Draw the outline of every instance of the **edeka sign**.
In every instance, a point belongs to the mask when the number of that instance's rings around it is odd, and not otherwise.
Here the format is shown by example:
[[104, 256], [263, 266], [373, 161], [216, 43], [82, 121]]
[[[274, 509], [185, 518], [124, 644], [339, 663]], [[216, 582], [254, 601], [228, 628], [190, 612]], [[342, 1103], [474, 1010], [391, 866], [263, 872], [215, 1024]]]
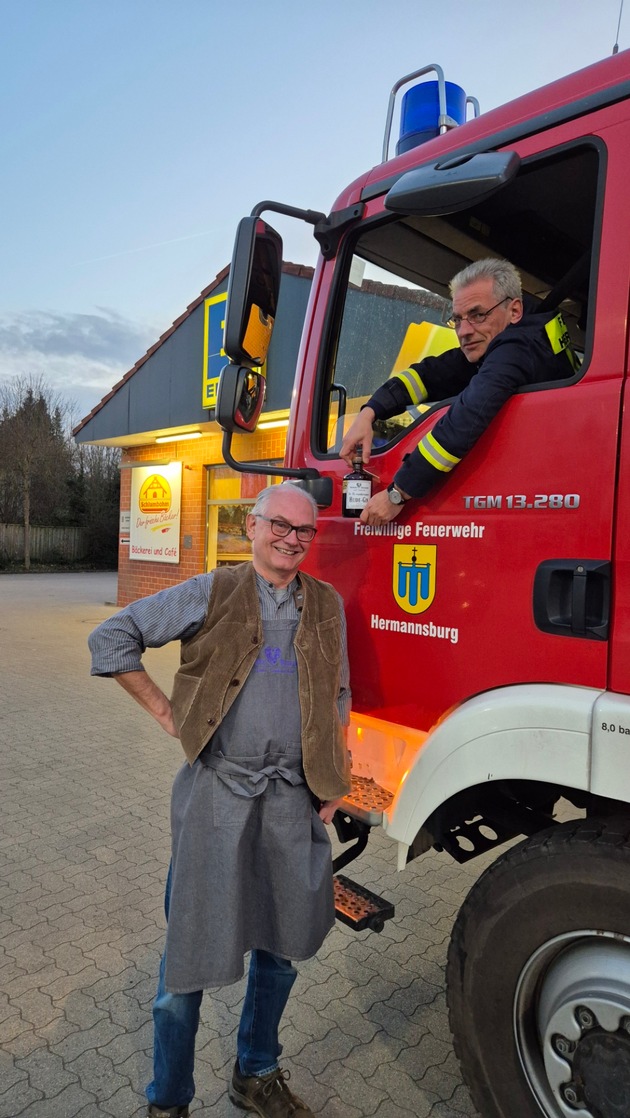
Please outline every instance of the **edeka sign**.
[[[202, 407], [209, 409], [216, 407], [217, 393], [220, 374], [224, 366], [229, 362], [223, 346], [227, 292], [207, 298], [204, 302], [204, 342], [203, 365], [203, 386]], [[259, 371], [266, 375], [266, 365], [254, 367], [254, 371]]]
[[202, 407], [207, 408], [214, 408], [216, 404], [218, 381], [222, 369], [228, 361], [223, 348], [223, 339], [225, 320], [225, 308], [227, 297], [227, 292], [207, 298], [204, 303], [204, 344], [203, 367], [203, 394]]
[[133, 468], [131, 486], [130, 559], [156, 562], [179, 563], [182, 462], [174, 462], [157, 468], [150, 466]]

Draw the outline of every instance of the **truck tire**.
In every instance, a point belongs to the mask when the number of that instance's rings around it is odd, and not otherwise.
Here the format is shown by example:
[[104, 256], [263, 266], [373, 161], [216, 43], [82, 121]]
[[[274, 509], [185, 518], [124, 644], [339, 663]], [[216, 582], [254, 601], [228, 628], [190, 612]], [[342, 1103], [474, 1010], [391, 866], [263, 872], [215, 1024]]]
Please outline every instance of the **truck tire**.
[[630, 1103], [630, 818], [573, 821], [540, 833], [508, 851], [485, 872], [468, 895], [456, 920], [448, 955], [447, 978], [450, 1025], [464, 1078], [482, 1118], [629, 1118]]

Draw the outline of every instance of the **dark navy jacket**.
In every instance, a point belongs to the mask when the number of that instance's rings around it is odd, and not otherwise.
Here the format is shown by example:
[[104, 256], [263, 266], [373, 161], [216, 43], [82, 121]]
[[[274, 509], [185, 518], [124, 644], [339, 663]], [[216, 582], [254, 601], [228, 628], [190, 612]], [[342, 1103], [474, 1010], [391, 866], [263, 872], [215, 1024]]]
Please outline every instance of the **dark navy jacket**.
[[[414, 497], [421, 497], [472, 448], [504, 404], [516, 390], [526, 385], [573, 377], [577, 365], [561, 315], [549, 312], [545, 314], [526, 314], [519, 322], [510, 325], [492, 340], [479, 364], [470, 364], [460, 349], [452, 349], [439, 356], [426, 358], [411, 368], [417, 371], [426, 391], [425, 400], [435, 402], [455, 397], [448, 409], [414, 451], [407, 455], [394, 479], [397, 486]], [[378, 419], [385, 419], [401, 413], [414, 402], [402, 380], [395, 375], [376, 391], [368, 402]]]

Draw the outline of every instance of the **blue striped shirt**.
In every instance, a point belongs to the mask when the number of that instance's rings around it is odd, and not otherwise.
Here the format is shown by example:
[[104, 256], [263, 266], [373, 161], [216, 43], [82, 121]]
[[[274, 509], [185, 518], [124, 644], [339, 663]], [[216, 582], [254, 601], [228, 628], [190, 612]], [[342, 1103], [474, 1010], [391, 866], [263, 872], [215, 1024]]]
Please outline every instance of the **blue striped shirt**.
[[[201, 574], [132, 603], [97, 627], [90, 635], [88, 641], [92, 657], [91, 675], [105, 676], [143, 669], [141, 658], [145, 648], [161, 647], [172, 641], [189, 639], [201, 629], [207, 614], [214, 573]], [[293, 595], [298, 586], [297, 577], [285, 588], [277, 588], [256, 572], [256, 579], [262, 620], [297, 620], [300, 615]], [[337, 707], [342, 724], [348, 725], [351, 703], [347, 641], [347, 628], [342, 599], [337, 595], [339, 600], [342, 648], [342, 664]]]

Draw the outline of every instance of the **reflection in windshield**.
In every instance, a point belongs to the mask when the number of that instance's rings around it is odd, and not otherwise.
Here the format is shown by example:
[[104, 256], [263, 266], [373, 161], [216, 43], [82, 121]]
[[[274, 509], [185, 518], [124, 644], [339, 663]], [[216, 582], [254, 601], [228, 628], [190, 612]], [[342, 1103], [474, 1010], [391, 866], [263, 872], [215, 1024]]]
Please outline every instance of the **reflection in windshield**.
[[[328, 450], [334, 453], [352, 420], [377, 387], [393, 374], [426, 357], [457, 345], [455, 333], [443, 325], [450, 313], [450, 300], [355, 254], [351, 263], [333, 379], [336, 384], [344, 385], [347, 395], [345, 415], [339, 418], [338, 399], [333, 395], [328, 427]], [[411, 407], [405, 414], [375, 424], [374, 446], [378, 448], [396, 438], [402, 428], [415, 420], [420, 411]]]

